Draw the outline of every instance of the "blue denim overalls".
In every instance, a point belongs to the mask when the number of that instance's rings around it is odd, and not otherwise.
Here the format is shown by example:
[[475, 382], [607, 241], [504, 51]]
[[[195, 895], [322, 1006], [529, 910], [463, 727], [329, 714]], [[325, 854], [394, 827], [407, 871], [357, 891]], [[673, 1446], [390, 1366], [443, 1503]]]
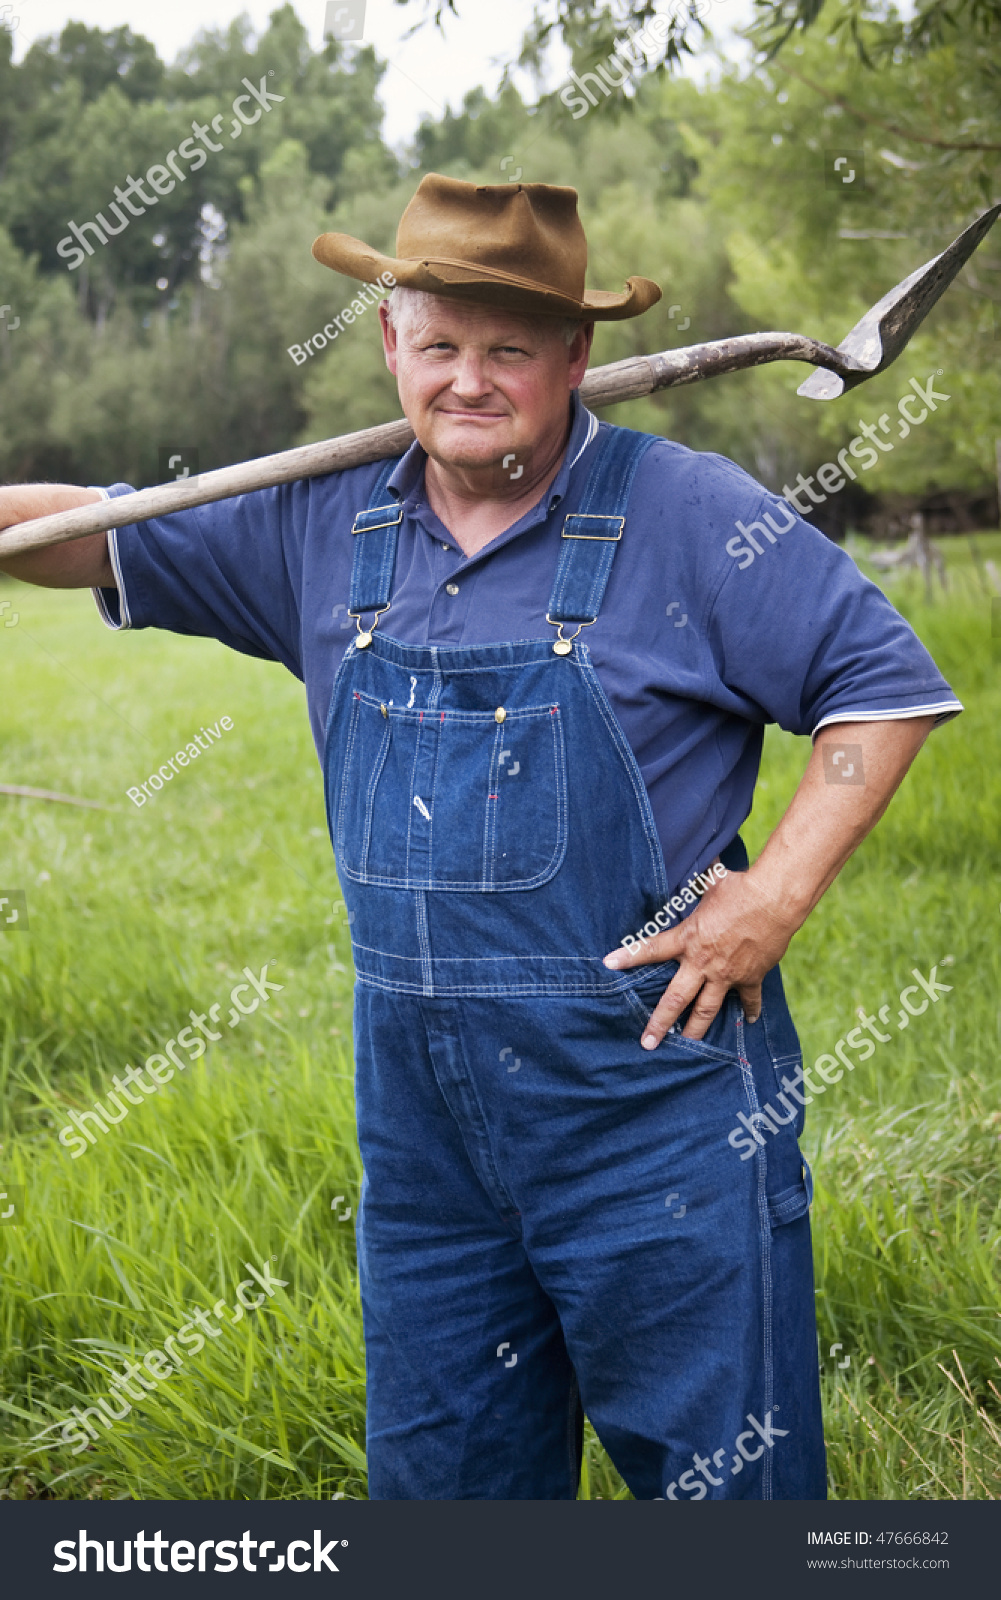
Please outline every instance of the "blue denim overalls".
[[[334, 679], [324, 764], [328, 820], [353, 936], [357, 1113], [364, 1174], [356, 1234], [367, 1354], [369, 1495], [373, 1498], [573, 1498], [577, 1495], [583, 1408], [636, 1498], [824, 1498], [825, 1488], [806, 1179], [797, 1143], [803, 1112], [743, 1162], [727, 1142], [737, 1114], [777, 1097], [778, 1075], [801, 1059], [777, 968], [765, 979], [762, 1021], [747, 1029], [734, 992], [702, 1042], [672, 1032], [653, 1053], [639, 1047], [641, 1028], [677, 967], [673, 962], [615, 974], [601, 958], [665, 901], [671, 889], [641, 773], [594, 672], [580, 629], [597, 618], [640, 458], [654, 438], [602, 424], [581, 506], [565, 518], [547, 619], [557, 632], [543, 639], [448, 648], [403, 644], [363, 617], [389, 609], [402, 505], [388, 498], [389, 461], [356, 525], [350, 608], [360, 628]], [[739, 839], [724, 861], [746, 866]]]

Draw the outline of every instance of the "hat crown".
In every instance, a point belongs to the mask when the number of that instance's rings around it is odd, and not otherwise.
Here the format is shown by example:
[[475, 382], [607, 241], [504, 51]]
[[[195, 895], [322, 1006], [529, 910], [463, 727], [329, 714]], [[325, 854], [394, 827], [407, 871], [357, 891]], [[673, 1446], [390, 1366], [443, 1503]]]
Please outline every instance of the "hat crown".
[[585, 320], [629, 318], [640, 314], [662, 297], [659, 286], [647, 278], [628, 277], [624, 291], [586, 290], [587, 243], [577, 211], [577, 192], [571, 187], [538, 183], [481, 185], [436, 174], [426, 174], [399, 222], [396, 257], [387, 256], [351, 235], [325, 232], [313, 244], [313, 257], [334, 270], [366, 282], [388, 282], [443, 297], [484, 304], [521, 315], [550, 315]]
[[577, 193], [573, 188], [539, 183], [480, 185], [431, 173], [424, 177], [401, 218], [397, 236], [397, 256], [401, 259], [474, 263], [490, 270], [533, 281], [578, 302], [584, 296], [587, 260], [586, 238], [577, 211]]

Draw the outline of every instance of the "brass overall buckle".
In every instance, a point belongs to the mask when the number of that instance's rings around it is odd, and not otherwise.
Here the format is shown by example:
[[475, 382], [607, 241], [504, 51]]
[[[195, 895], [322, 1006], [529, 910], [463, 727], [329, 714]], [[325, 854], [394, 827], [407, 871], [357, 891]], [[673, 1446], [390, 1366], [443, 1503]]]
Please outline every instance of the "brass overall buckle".
[[371, 644], [373, 633], [378, 623], [378, 619], [390, 609], [390, 604], [388, 604], [375, 612], [371, 625], [368, 629], [362, 628], [361, 613], [348, 612], [349, 615], [356, 618], [357, 633], [354, 643], [358, 649], [365, 649]]

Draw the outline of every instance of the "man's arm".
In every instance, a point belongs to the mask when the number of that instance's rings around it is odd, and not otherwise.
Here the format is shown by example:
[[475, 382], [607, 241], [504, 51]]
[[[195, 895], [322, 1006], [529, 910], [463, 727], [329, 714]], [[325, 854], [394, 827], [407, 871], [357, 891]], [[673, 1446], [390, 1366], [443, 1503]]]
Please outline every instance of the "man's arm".
[[[660, 933], [634, 951], [618, 948], [605, 957], [605, 965], [619, 970], [647, 963], [678, 960], [680, 965], [643, 1032], [642, 1045], [653, 1050], [694, 999], [695, 1003], [683, 1035], [702, 1039], [731, 987], [737, 989], [749, 1023], [760, 1016], [762, 978], [786, 952], [788, 944], [859, 844], [879, 820], [936, 719], [931, 715], [879, 722], [830, 724], [819, 733], [807, 768], [788, 809], [755, 863], [746, 872], [729, 874], [706, 892], [698, 908], [678, 928]], [[864, 785], [827, 783], [823, 755], [825, 745], [842, 745], [847, 738], [862, 749]]]
[[[40, 549], [0, 558], [0, 570], [23, 581], [53, 588], [115, 587], [115, 580], [108, 553], [106, 533], [102, 532]], [[15, 525], [97, 501], [101, 497], [95, 489], [64, 485], [41, 484], [0, 488], [0, 532]]]

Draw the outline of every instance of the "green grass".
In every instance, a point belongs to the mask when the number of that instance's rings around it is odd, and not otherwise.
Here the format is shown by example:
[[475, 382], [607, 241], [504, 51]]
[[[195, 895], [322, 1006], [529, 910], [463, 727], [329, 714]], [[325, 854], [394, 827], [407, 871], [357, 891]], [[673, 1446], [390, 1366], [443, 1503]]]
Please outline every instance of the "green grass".
[[[11, 1496], [180, 1498], [364, 1496], [364, 1370], [351, 1221], [338, 1218], [358, 1201], [359, 1165], [351, 1112], [350, 959], [301, 689], [282, 669], [236, 656], [211, 643], [148, 633], [116, 639], [93, 619], [89, 597], [3, 586], [18, 624], [1, 628], [3, 780], [101, 800], [104, 811], [0, 797], [1, 887], [26, 889], [31, 931], [0, 933], [0, 1183], [26, 1187], [25, 1224], [0, 1230], [3, 1267], [0, 1492]], [[930, 741], [878, 830], [854, 858], [791, 947], [784, 970], [808, 1061], [834, 1045], [866, 1010], [893, 1003], [913, 968], [938, 970], [954, 990], [811, 1107], [805, 1146], [817, 1178], [814, 1223], [831, 1493], [839, 1498], [997, 1498], [1001, 1491], [999, 904], [1001, 897], [1001, 687], [988, 595], [965, 541], [949, 542], [950, 591], [928, 607], [914, 574], [882, 580], [929, 646], [969, 709]], [[76, 1161], [56, 1141], [70, 1109], [88, 1105], [130, 1061], [136, 1065], [213, 1002], [225, 1002], [243, 967], [260, 968], [285, 987]], [[90, 1449], [73, 1456], [54, 1422], [107, 1390], [109, 1369], [162, 1344], [196, 1305], [235, 1304], [236, 1284], [266, 1259], [288, 1286], [220, 1335]], [[806, 743], [771, 729], [748, 844], [756, 853], [788, 801], [808, 754]], [[124, 791], [222, 713], [235, 727], [140, 811]], [[620, 1480], [589, 1431], [582, 1496], [626, 1496]], [[977, 535], [977, 555], [999, 561], [999, 535]]]

